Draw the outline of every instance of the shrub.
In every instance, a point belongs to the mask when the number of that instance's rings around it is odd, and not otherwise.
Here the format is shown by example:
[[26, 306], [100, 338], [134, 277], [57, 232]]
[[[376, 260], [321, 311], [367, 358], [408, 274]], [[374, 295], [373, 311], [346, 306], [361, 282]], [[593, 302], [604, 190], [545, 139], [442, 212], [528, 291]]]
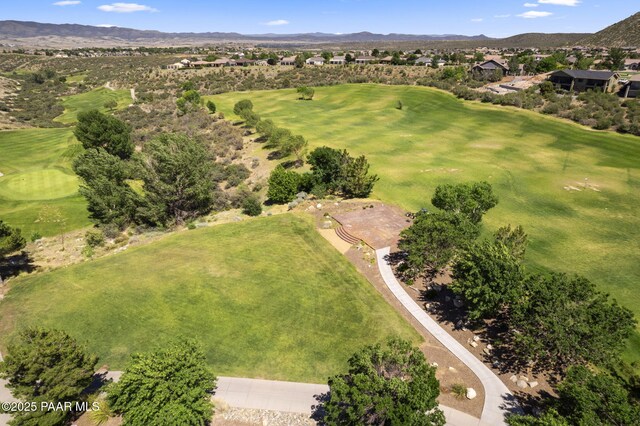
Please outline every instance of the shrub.
[[450, 389], [452, 394], [458, 399], [464, 399], [466, 396], [466, 392], [467, 390], [465, 385], [461, 383], [454, 383], [451, 387]]
[[37, 231], [33, 231], [30, 237], [30, 239], [33, 243], [34, 242], [42, 238], [42, 235]]
[[105, 236], [102, 230], [98, 229], [93, 229], [86, 232], [85, 236], [85, 240], [88, 245], [93, 248], [104, 245], [105, 240]]
[[292, 201], [295, 197], [298, 191], [299, 175], [295, 172], [286, 170], [282, 165], [278, 165], [271, 174], [269, 178], [269, 186], [267, 194], [268, 198], [273, 202], [283, 204]]
[[248, 195], [242, 203], [243, 213], [249, 216], [259, 216], [262, 212], [262, 206], [257, 196], [253, 195]]

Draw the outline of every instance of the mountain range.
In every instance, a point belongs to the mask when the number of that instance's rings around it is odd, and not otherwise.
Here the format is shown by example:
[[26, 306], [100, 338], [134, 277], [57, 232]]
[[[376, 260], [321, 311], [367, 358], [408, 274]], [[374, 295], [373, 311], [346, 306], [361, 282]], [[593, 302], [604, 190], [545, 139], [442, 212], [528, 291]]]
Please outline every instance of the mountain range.
[[437, 35], [389, 34], [379, 34], [368, 32], [362, 32], [346, 34], [310, 33], [288, 34], [243, 34], [231, 32], [179, 33], [168, 33], [152, 30], [141, 30], [117, 27], [106, 27], [75, 24], [53, 24], [10, 20], [0, 21], [0, 42], [25, 46], [44, 47], [82, 47], [201, 45], [209, 43], [234, 42], [308, 45], [349, 44], [403, 42], [432, 42], [463, 43], [467, 47], [479, 46], [504, 47], [556, 47], [570, 45], [625, 46], [640, 46], [640, 12], [595, 34], [579, 33], [528, 33], [500, 39], [488, 37], [482, 34], [471, 36], [452, 34]]

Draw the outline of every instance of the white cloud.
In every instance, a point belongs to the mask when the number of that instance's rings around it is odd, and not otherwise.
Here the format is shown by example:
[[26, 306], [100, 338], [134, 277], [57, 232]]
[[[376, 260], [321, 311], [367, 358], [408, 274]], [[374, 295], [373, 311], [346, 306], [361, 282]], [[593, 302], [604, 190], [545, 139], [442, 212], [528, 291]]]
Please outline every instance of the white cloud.
[[538, 3], [543, 4], [559, 5], [564, 6], [577, 6], [577, 4], [581, 2], [578, 0], [538, 0]]
[[64, 1], [59, 1], [52, 4], [55, 6], [68, 6], [81, 4], [81, 1], [73, 0], [62, 0]]
[[530, 8], [538, 7], [538, 4], [534, 3], [524, 3], [524, 5], [522, 6]]
[[274, 20], [264, 23], [264, 25], [272, 26], [276, 26], [285, 25], [289, 24], [289, 21], [282, 19], [278, 19], [280, 20]]
[[511, 16], [510, 14], [503, 14], [499, 15], [494, 15], [494, 18], [507, 18]]
[[126, 13], [137, 12], [142, 11], [153, 12], [157, 12], [158, 10], [149, 6], [133, 3], [119, 3], [113, 3], [111, 4], [98, 6], [98, 9], [105, 12]]
[[475, 18], [471, 19], [471, 22], [482, 22], [483, 20], [483, 18]]
[[116, 27], [116, 25], [110, 24], [100, 24], [95, 26], [98, 26], [96, 27], [109, 28]]
[[529, 11], [518, 15], [517, 16], [530, 19], [537, 18], [547, 17], [553, 14], [551, 12], [539, 11]]

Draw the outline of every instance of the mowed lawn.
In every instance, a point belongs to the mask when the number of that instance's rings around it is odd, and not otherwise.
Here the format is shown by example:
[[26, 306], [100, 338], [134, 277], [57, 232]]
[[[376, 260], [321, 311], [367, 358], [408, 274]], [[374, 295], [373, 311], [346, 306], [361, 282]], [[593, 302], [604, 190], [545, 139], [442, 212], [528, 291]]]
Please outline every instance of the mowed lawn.
[[101, 87], [84, 93], [63, 98], [62, 103], [65, 109], [63, 114], [55, 118], [56, 121], [66, 124], [76, 123], [78, 112], [91, 109], [97, 109], [104, 113], [109, 112], [104, 106], [107, 101], [114, 100], [118, 103], [116, 109], [120, 109], [130, 105], [132, 101], [129, 90], [111, 90], [105, 87]]
[[259, 377], [283, 380], [319, 382], [345, 368], [348, 357], [363, 345], [380, 341], [393, 334], [419, 342], [421, 338], [347, 261], [316, 232], [309, 218], [287, 214], [172, 234], [148, 245], [132, 248], [124, 252], [48, 273], [14, 280], [10, 291], [0, 303], [0, 338], [4, 347], [15, 328], [33, 324], [61, 328], [83, 342], [113, 369], [122, 369], [132, 352], [149, 350], [179, 335], [197, 338], [204, 346], [208, 360], [217, 374], [244, 377]]
[[78, 193], [79, 181], [71, 168], [71, 156], [74, 150], [78, 149], [78, 144], [71, 129], [65, 128], [59, 129], [29, 129], [0, 132], [0, 173], [4, 174], [0, 178], [0, 219], [21, 229], [24, 236], [29, 238], [34, 231], [44, 236], [54, 235], [88, 225], [89, 221], [84, 198]]
[[[422, 207], [431, 207], [430, 198], [438, 184], [487, 179], [492, 184], [500, 199], [500, 204], [487, 215], [484, 222], [486, 233], [506, 224], [522, 224], [529, 235], [531, 242], [527, 257], [532, 269], [546, 268], [584, 275], [640, 316], [640, 214], [640, 138], [612, 133], [592, 131], [574, 124], [531, 112], [462, 101], [447, 93], [432, 89], [419, 87], [368, 85], [316, 87], [314, 101], [299, 101], [294, 89], [223, 94], [210, 97], [228, 118], [236, 118], [232, 112], [234, 102], [245, 98], [253, 100], [255, 112], [309, 139], [311, 147], [324, 145], [346, 149], [355, 154], [365, 154], [372, 164], [371, 171], [381, 176], [372, 196], [414, 211]], [[627, 355], [629, 359], [640, 359], [640, 339], [637, 335]], [[403, 110], [395, 109], [398, 100], [403, 102]]]

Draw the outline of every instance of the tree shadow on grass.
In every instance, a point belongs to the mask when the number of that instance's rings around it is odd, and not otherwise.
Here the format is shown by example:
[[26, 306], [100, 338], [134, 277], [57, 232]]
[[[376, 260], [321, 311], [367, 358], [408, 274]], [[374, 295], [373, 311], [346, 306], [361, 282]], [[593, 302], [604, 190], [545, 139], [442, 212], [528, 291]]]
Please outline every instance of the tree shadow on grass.
[[23, 272], [30, 273], [36, 270], [36, 265], [34, 265], [33, 260], [27, 252], [23, 251], [24, 252], [3, 258], [0, 258], [0, 285], [5, 279], [17, 276]]

